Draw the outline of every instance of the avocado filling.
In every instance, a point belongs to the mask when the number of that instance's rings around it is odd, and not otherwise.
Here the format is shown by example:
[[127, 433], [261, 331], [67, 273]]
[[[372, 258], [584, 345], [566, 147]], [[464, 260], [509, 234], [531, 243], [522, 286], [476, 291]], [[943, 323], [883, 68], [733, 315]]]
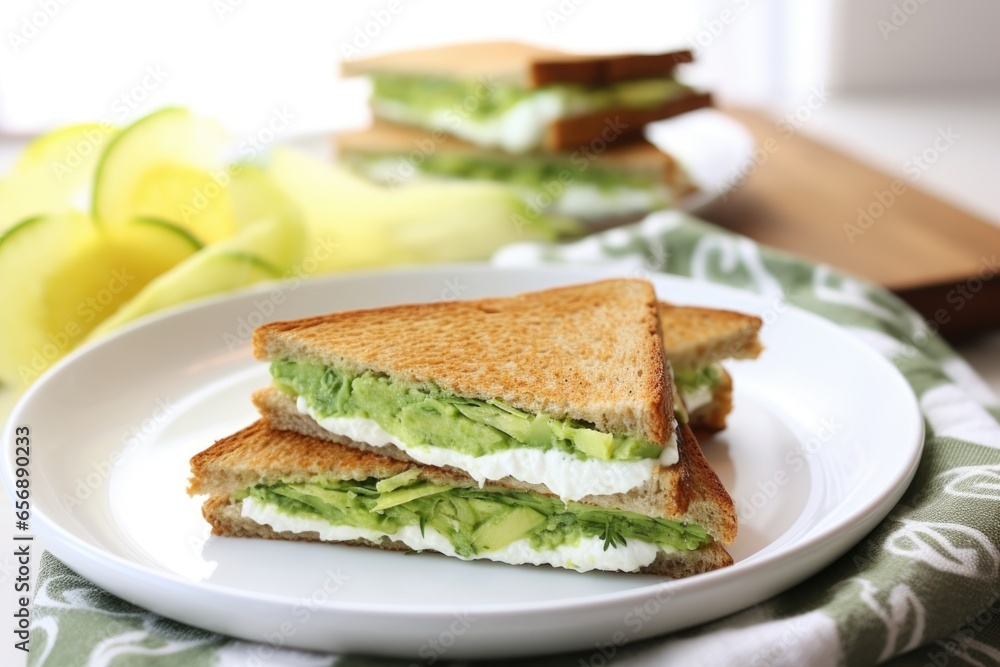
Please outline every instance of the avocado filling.
[[629, 540], [647, 542], [665, 551], [691, 551], [707, 545], [711, 539], [702, 527], [623, 511], [600, 509], [537, 494], [515, 491], [492, 492], [478, 489], [442, 486], [419, 480], [417, 468], [388, 479], [338, 480], [310, 483], [259, 485], [235, 494], [232, 499], [241, 500], [249, 496], [292, 516], [319, 517], [337, 526], [348, 526], [391, 536], [405, 526], [417, 526], [423, 535], [428, 526], [450, 541], [459, 557], [468, 558], [500, 549], [523, 538], [537, 551], [553, 550], [563, 545], [575, 545], [583, 538], [597, 537], [604, 542], [604, 550], [627, 546]]
[[603, 192], [609, 193], [621, 188], [650, 189], [657, 185], [652, 177], [645, 174], [603, 168], [597, 165], [576, 165], [568, 160], [526, 159], [516, 162], [463, 153], [441, 153], [428, 156], [419, 167], [425, 175], [446, 178], [491, 180], [541, 191], [545, 184], [560, 183], [569, 180], [575, 185], [594, 187]]
[[723, 370], [720, 364], [714, 363], [699, 368], [689, 369], [674, 369], [674, 375], [675, 385], [688, 411], [693, 411], [711, 402], [716, 389], [723, 381]]
[[478, 144], [498, 146], [512, 152], [522, 152], [540, 146], [545, 125], [558, 119], [588, 114], [614, 108], [641, 109], [655, 107], [688, 94], [691, 89], [671, 78], [656, 78], [625, 81], [608, 86], [595, 88], [569, 84], [549, 85], [534, 89], [527, 89], [513, 84], [471, 79], [464, 80], [393, 73], [371, 74], [372, 88], [371, 106], [377, 116], [390, 120], [426, 128], [444, 130]]
[[401, 164], [410, 164], [403, 155], [386, 153], [344, 157], [350, 167], [370, 179], [390, 183], [411, 178], [418, 173], [424, 177], [445, 180], [491, 180], [531, 192], [548, 192], [556, 187], [552, 184], [562, 184], [562, 188], [575, 187], [591, 188], [604, 195], [611, 195], [624, 190], [646, 191], [665, 203], [669, 202], [667, 186], [657, 178], [647, 173], [606, 168], [592, 163], [575, 162], [571, 159], [551, 159], [546, 157], [526, 156], [515, 163], [501, 155], [440, 151], [428, 155], [414, 168], [402, 169]]
[[555, 84], [533, 89], [527, 89], [513, 84], [474, 79], [465, 80], [394, 73], [377, 73], [370, 75], [373, 86], [373, 99], [392, 102], [427, 111], [453, 109], [471, 118], [480, 119], [502, 114], [524, 100], [539, 96], [553, 96], [561, 101], [565, 116], [580, 115], [614, 107], [645, 108], [656, 106], [687, 93], [690, 89], [671, 78], [652, 78], [618, 82], [609, 86], [594, 88], [570, 84]]
[[676, 191], [684, 191], [690, 186], [686, 176], [679, 177], [674, 187], [648, 174], [600, 167], [595, 164], [575, 164], [570, 160], [550, 160], [532, 155], [524, 156], [520, 163], [514, 164], [497, 154], [480, 155], [443, 150], [426, 156], [420, 164], [414, 164], [406, 155], [383, 153], [344, 156], [345, 163], [356, 173], [369, 180], [392, 186], [418, 180], [450, 181], [457, 180], [488, 180], [505, 185], [521, 196], [529, 207], [580, 220], [597, 220], [611, 217], [635, 215], [667, 207], [676, 201]]
[[347, 373], [331, 367], [289, 359], [272, 361], [271, 371], [276, 388], [305, 401], [310, 410], [323, 419], [331, 417], [358, 417], [372, 420], [382, 429], [408, 445], [416, 447], [440, 447], [477, 457], [517, 448], [555, 449], [582, 459], [633, 461], [658, 458], [663, 451], [662, 446], [628, 435], [604, 433], [583, 422], [524, 412], [495, 399], [487, 401], [454, 396], [432, 385], [414, 386], [394, 382], [384, 375], [369, 371], [359, 374]]

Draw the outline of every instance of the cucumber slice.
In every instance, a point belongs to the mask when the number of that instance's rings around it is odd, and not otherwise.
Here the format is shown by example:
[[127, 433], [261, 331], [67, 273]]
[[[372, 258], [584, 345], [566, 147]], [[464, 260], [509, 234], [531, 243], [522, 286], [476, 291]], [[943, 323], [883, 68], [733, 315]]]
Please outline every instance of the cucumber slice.
[[148, 217], [134, 219], [131, 224], [124, 229], [129, 230], [133, 227], [137, 228], [150, 227], [157, 229], [163, 234], [166, 234], [165, 240], [168, 239], [170, 243], [177, 244], [181, 247], [190, 248], [194, 253], [204, 248], [204, 243], [189, 230], [168, 221]]
[[254, 224], [228, 240], [206, 247], [152, 281], [131, 300], [91, 332], [89, 339], [94, 339], [124, 324], [155, 311], [196, 299], [251, 285], [263, 281], [281, 278], [301, 255], [302, 233], [297, 221], [281, 218], [270, 218]]
[[266, 173], [270, 180], [294, 205], [301, 214], [306, 236], [306, 245], [314, 251], [307, 254], [315, 261], [313, 272], [317, 274], [383, 265], [391, 262], [396, 253], [390, 239], [386, 239], [378, 223], [378, 214], [375, 210], [381, 197], [390, 193], [323, 161], [287, 148], [276, 147], [271, 153]]
[[233, 208], [234, 219], [238, 229], [243, 229], [265, 218], [285, 218], [296, 221], [296, 225], [303, 226], [302, 212], [278, 186], [262, 167], [252, 164], [244, 163], [232, 166], [232, 179], [229, 187]]
[[88, 340], [95, 339], [117, 328], [142, 316], [189, 301], [261, 282], [278, 278], [280, 274], [277, 270], [255, 255], [240, 252], [206, 251], [159, 277], [91, 332]]
[[152, 280], [194, 254], [203, 246], [186, 230], [168, 222], [152, 219], [140, 219], [118, 227], [98, 229], [77, 252], [55, 270], [49, 278], [44, 295], [46, 309], [49, 315], [48, 330], [59, 331], [71, 320], [77, 323], [84, 337], [96, 326], [139, 292]]
[[404, 263], [469, 260], [487, 258], [498, 248], [510, 242], [553, 237], [552, 221], [541, 217], [525, 222], [524, 205], [515, 193], [499, 184], [470, 182], [416, 183], [395, 189], [374, 186], [333, 165], [286, 148], [277, 148], [272, 151], [268, 174], [302, 211], [310, 242], [334, 244], [338, 251], [330, 253], [318, 267], [321, 272]]
[[11, 227], [0, 236], [0, 303], [4, 304], [6, 326], [0, 327], [0, 379], [8, 389], [24, 389], [51, 365], [82, 340], [83, 332], [79, 323], [65, 313], [59, 316], [50, 312], [45, 298], [51, 277], [85, 245], [95, 233], [92, 225], [80, 213], [29, 218]]
[[93, 187], [93, 217], [100, 224], [109, 226], [120, 225], [138, 217], [152, 217], [167, 220], [186, 228], [208, 243], [226, 238], [235, 230], [227, 189], [229, 175], [222, 165], [226, 136], [218, 124], [195, 116], [185, 109], [166, 108], [142, 118], [120, 132], [108, 145], [98, 165]]
[[227, 182], [228, 176], [224, 170], [219, 170], [217, 180], [209, 172], [184, 165], [160, 164], [151, 167], [134, 183], [130, 205], [133, 215], [167, 220], [184, 227], [207, 242], [214, 242], [230, 237], [236, 228], [229, 189], [220, 185], [218, 181]]
[[59, 129], [32, 141], [19, 156], [7, 178], [0, 185], [0, 231], [23, 219], [39, 215], [64, 213], [74, 208], [81, 210], [86, 209], [88, 192], [100, 156], [106, 144], [118, 132], [114, 127], [98, 124], [82, 124]]
[[196, 252], [201, 244], [185, 231], [163, 221], [140, 220], [112, 229], [98, 229], [82, 214], [32, 218], [9, 230], [0, 240], [0, 294], [17, 324], [0, 330], [0, 377], [14, 386], [26, 386], [51, 364], [84, 340], [89, 332], [156, 277]]

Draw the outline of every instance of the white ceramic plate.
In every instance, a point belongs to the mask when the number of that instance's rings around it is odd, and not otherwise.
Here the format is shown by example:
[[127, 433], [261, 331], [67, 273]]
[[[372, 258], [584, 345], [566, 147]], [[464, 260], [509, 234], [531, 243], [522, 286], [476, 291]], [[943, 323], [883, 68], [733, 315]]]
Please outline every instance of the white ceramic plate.
[[[288, 646], [426, 658], [445, 650], [448, 658], [490, 657], [584, 649], [606, 641], [647, 637], [717, 618], [772, 596], [823, 567], [865, 535], [894, 505], [913, 476], [922, 446], [922, 421], [909, 386], [889, 363], [831, 323], [793, 308], [776, 314], [753, 295], [677, 277], [653, 276], [659, 295], [676, 302], [722, 306], [763, 315], [765, 352], [758, 361], [729, 364], [737, 388], [731, 426], [703, 447], [740, 509], [741, 531], [731, 551], [737, 562], [733, 567], [674, 582], [653, 576], [571, 572], [549, 568], [460, 561], [434, 555], [411, 556], [342, 546], [209, 537], [198, 502], [185, 494], [189, 457], [256, 418], [248, 396], [268, 379], [265, 365], [253, 360], [247, 340], [252, 326], [268, 319], [294, 318], [338, 309], [515, 293], [612, 275], [610, 271], [591, 269], [500, 270], [476, 265], [338, 277], [284, 288], [263, 288], [184, 309], [147, 322], [70, 356], [31, 389], [12, 414], [5, 431], [5, 461], [13, 461], [13, 428], [27, 424], [32, 430], [33, 529], [53, 553], [78, 572], [121, 597], [179, 621], [255, 641], [277, 636]], [[3, 481], [10, 493], [13, 479], [6, 468]]]

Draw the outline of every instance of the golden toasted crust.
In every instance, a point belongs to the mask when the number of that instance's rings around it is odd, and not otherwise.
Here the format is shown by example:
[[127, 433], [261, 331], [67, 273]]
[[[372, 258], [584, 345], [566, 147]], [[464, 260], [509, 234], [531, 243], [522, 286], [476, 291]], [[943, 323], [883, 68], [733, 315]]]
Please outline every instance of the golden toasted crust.
[[[398, 451], [402, 460], [383, 455], [374, 448], [349, 441], [340, 443], [270, 426], [266, 419], [260, 421], [218, 442], [191, 459], [192, 476], [187, 493], [223, 496], [259, 484], [272, 484], [280, 481], [294, 483], [320, 478], [361, 480], [370, 477], [385, 478], [415, 467], [420, 470], [420, 478], [438, 484], [465, 487], [479, 487], [478, 483], [462, 471], [417, 464]], [[630, 511], [645, 515], [698, 524], [722, 544], [730, 544], [736, 535], [736, 518], [731, 499], [705, 459], [697, 442], [688, 427], [682, 427], [678, 435], [680, 463], [667, 467], [658, 467], [652, 480], [643, 487], [624, 494], [584, 497], [580, 502], [598, 507]], [[507, 478], [484, 486], [488, 490], [525, 490], [549, 495], [544, 488]], [[304, 423], [313, 421], [303, 416]]]
[[763, 322], [760, 318], [732, 311], [688, 306], [676, 306], [663, 302], [659, 302], [659, 313], [666, 355], [674, 368], [695, 369], [730, 358], [737, 359], [755, 359], [763, 349], [758, 337]]
[[188, 490], [191, 495], [199, 494], [224, 495], [259, 484], [271, 484], [278, 481], [301, 482], [316, 478], [363, 480], [371, 476], [390, 477], [413, 467], [405, 463], [356, 449], [331, 445], [332, 444], [286, 431], [272, 431], [264, 420], [259, 420], [246, 428], [217, 442], [191, 459], [192, 476]]
[[670, 554], [660, 552], [652, 564], [641, 569], [639, 573], [657, 575], [677, 579], [695, 575], [733, 565], [733, 559], [721, 544], [714, 542], [695, 551], [680, 551]]
[[381, 72], [469, 79], [487, 78], [530, 88], [559, 83], [599, 86], [630, 79], [669, 76], [677, 64], [692, 62], [692, 52], [686, 51], [652, 54], [587, 55], [572, 54], [518, 42], [499, 41], [456, 44], [400, 52], [343, 62], [341, 68], [344, 76], [355, 76]]
[[678, 485], [687, 490], [687, 503], [685, 507], [682, 521], [702, 526], [718, 542], [724, 545], [730, 545], [735, 540], [738, 530], [738, 522], [735, 507], [729, 494], [705, 457], [699, 444], [690, 428], [686, 425], [680, 425], [678, 441], [680, 462], [670, 468], [682, 470]]
[[[315, 542], [323, 541], [315, 531], [298, 533], [287, 531], [275, 531], [269, 526], [260, 524], [241, 515], [242, 501], [232, 502], [228, 496], [211, 496], [203, 505], [202, 514], [212, 527], [212, 534], [219, 536], [242, 537]], [[659, 553], [652, 564], [641, 569], [641, 573], [677, 578], [689, 576], [731, 565], [733, 561], [731, 557], [719, 543], [714, 543], [693, 552]], [[386, 537], [378, 542], [362, 539], [338, 542], [343, 545], [372, 547], [389, 551], [412, 551], [408, 546], [401, 542]]]
[[[613, 170], [625, 174], [642, 174], [667, 186], [676, 198], [698, 189], [675, 159], [647, 141], [641, 139], [622, 145], [612, 145], [608, 150], [594, 154], [593, 161], [581, 166], [575, 162], [571, 151], [523, 154], [515, 155], [474, 145], [440, 132], [434, 139], [436, 156], [473, 155], [479, 160], [487, 160], [492, 163], [530, 165], [535, 163], [564, 165], [565, 171], [571, 178], [583, 169], [598, 168]], [[334, 144], [339, 156], [346, 162], [356, 161], [360, 158], [398, 158], [402, 161], [417, 147], [428, 140], [428, 133], [423, 130], [376, 119], [370, 127], [362, 130], [339, 133], [334, 137]]]
[[726, 429], [727, 418], [732, 409], [732, 380], [728, 372], [722, 369], [722, 381], [715, 388], [710, 402], [689, 413], [689, 425], [699, 438], [703, 434], [709, 434]]
[[435, 303], [339, 312], [311, 318], [265, 324], [253, 333], [254, 355], [259, 359], [296, 358], [334, 366], [350, 372], [377, 371], [399, 382], [417, 385], [432, 383], [449, 393], [486, 400], [498, 398], [520, 409], [590, 422], [602, 431], [635, 435], [661, 445], [671, 439], [673, 406], [654, 291], [650, 283], [640, 280], [618, 279], [546, 290], [511, 297]]
[[533, 87], [555, 84], [567, 83], [591, 86], [601, 86], [632, 79], [647, 78], [658, 78], [672, 75], [677, 65], [693, 62], [693, 53], [688, 50], [654, 54], [624, 54], [604, 56], [596, 55], [565, 54], [561, 57], [545, 59], [541, 58], [532, 63], [532, 81]]

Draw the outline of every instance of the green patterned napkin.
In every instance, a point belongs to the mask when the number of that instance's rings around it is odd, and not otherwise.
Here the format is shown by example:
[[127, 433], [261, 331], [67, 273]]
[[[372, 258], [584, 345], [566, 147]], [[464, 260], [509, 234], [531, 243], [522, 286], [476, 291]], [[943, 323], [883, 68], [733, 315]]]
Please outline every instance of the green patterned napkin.
[[[660, 638], [562, 656], [516, 661], [520, 664], [553, 664], [578, 667], [657, 665], [864, 665], [887, 661], [894, 665], [1000, 665], [1000, 404], [981, 380], [915, 313], [888, 292], [826, 267], [774, 251], [678, 213], [663, 211], [630, 228], [614, 230], [567, 245], [522, 244], [503, 249], [494, 259], [501, 266], [527, 266], [555, 262], [616, 262], [636, 277], [662, 271], [726, 284], [786, 302], [833, 320], [890, 359], [903, 373], [918, 396], [927, 427], [926, 446], [916, 478], [898, 506], [871, 534], [833, 565], [798, 586], [766, 602], [712, 624]], [[30, 664], [131, 666], [264, 665], [410, 665], [409, 661], [322, 655], [230, 639], [166, 620], [106, 593], [45, 553], [34, 600]]]

